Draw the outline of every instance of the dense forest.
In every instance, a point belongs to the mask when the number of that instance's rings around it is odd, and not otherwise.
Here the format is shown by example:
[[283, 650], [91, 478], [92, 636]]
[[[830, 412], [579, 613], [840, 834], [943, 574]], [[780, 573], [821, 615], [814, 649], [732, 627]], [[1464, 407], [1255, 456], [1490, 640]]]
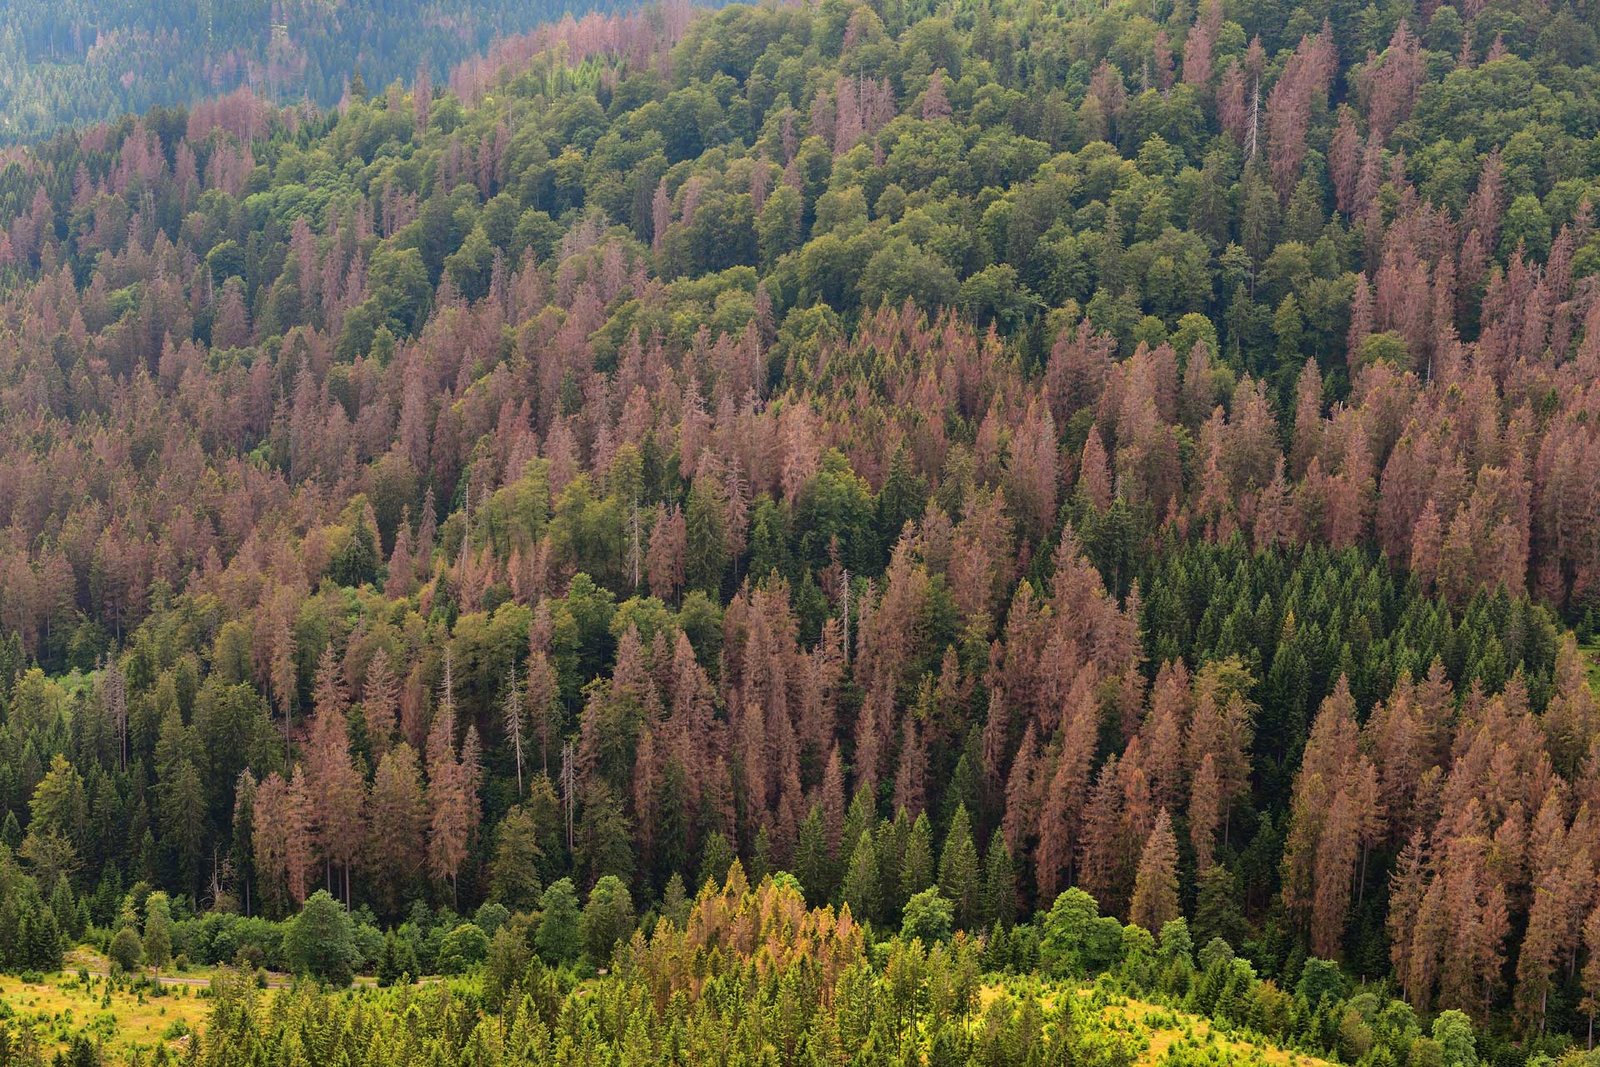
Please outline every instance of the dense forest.
[[[121, 965], [240, 963], [331, 979], [481, 972], [480, 984], [366, 999], [219, 986], [204, 1062], [335, 1062], [342, 1058], [515, 1062], [1126, 1063], [1139, 1054], [1048, 981], [1092, 979], [1342, 1062], [1391, 1065], [1580, 1062], [1600, 1006], [1600, 708], [1589, 678], [1600, 586], [1600, 11], [1591, 0], [1275, 4], [1272, 0], [1063, 4], [825, 1], [589, 15], [502, 40], [432, 83], [353, 79], [337, 107], [284, 106], [248, 90], [64, 131], [0, 161], [0, 970], [51, 971], [81, 942]], [[0, 1021], [0, 1053], [44, 1055]]]
[[116, 118], [126, 112], [186, 104], [244, 86], [272, 99], [334, 105], [353, 81], [440, 76], [453, 65], [486, 49], [492, 42], [574, 13], [626, 9], [614, 0], [542, 0], [176, 0], [7, 0], [0, 32], [0, 144], [34, 139], [64, 125]]

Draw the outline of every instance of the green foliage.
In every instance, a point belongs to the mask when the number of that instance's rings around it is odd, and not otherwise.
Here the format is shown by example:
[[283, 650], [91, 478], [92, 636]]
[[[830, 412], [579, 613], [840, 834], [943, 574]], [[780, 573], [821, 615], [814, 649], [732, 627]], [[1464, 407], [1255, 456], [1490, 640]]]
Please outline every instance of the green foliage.
[[[569, 985], [535, 960], [521, 967], [513, 934], [498, 932], [481, 995], [470, 983], [434, 983], [411, 990], [332, 994], [307, 986], [262, 995], [246, 979], [224, 976], [216, 984], [210, 1021], [195, 1040], [197, 1060], [223, 1067], [247, 1063], [278, 1065], [295, 1055], [403, 1057], [406, 1049], [430, 1062], [521, 1062], [575, 1065], [598, 1055], [624, 1062], [672, 1042], [686, 1062], [716, 1062], [720, 1049], [774, 1062], [808, 1048], [851, 1049], [863, 1063], [890, 1062], [882, 1041], [923, 1063], [971, 1065], [1017, 1062], [1091, 1062], [1110, 1067], [1129, 1067], [1137, 1047], [1130, 1039], [1084, 1015], [1054, 1006], [1059, 1001], [1038, 988], [1002, 991], [979, 1013], [980, 979], [975, 942], [962, 938], [925, 949], [896, 945], [881, 968], [870, 961], [859, 927], [840, 927], [831, 911], [806, 911], [793, 885], [770, 879], [759, 886], [712, 894], [698, 904], [690, 926], [730, 935], [739, 928], [768, 931], [757, 946], [726, 942], [721, 950], [704, 955], [699, 975], [690, 975], [675, 963], [693, 954], [688, 935], [670, 925], [659, 925], [648, 946], [612, 972]], [[615, 1009], [617, 1026], [598, 1028], [577, 1021], [603, 1004]], [[570, 1041], [572, 1026], [583, 1026], [588, 1034], [582, 1052]], [[666, 1007], [658, 1007], [650, 990], [666, 993]]]
[[570, 879], [564, 878], [550, 884], [541, 895], [538, 927], [535, 936], [535, 945], [540, 957], [550, 964], [557, 965], [575, 960], [584, 947], [576, 891]]
[[[11, 153], [0, 176], [4, 452], [8, 455], [0, 644], [0, 966], [46, 968], [132, 911], [110, 941], [123, 957], [285, 967], [333, 981], [476, 969], [521, 1051], [593, 1047], [592, 1017], [642, 1047], [666, 1018], [677, 1058], [710, 1013], [759, 1005], [763, 1042], [716, 1058], [840, 1059], [860, 1048], [912, 1062], [1037, 1062], [1071, 1015], [1008, 1002], [978, 1026], [964, 989], [972, 962], [1064, 978], [1101, 974], [1355, 1061], [1466, 1060], [1456, 1027], [1389, 1026], [1348, 976], [1390, 977], [1394, 856], [1417, 826], [1441, 857], [1440, 798], [1472, 792], [1499, 865], [1536, 816], [1497, 791], [1577, 796], [1595, 730], [1553, 612], [1593, 614], [1594, 524], [1582, 280], [1595, 273], [1596, 73], [1593, 0], [1443, 7], [1398, 35], [1401, 11], [1197, 5], [741, 7], [687, 18], [675, 9], [551, 29], [462, 67], [438, 94], [387, 83], [426, 57], [433, 76], [541, 6], [325, 4], [265, 48], [259, 22], [209, 3], [152, 37], [170, 2], [53, 13], [28, 0], [9, 13], [0, 139], [189, 92], [268, 53], [266, 93], [345, 107], [282, 111], [243, 95], [81, 130]], [[783, 865], [766, 892], [803, 894], [907, 940], [838, 968], [837, 1006], [804, 974], [764, 971], [623, 979], [565, 1011], [574, 974], [641, 967], [631, 937], [688, 925], [698, 889]], [[1359, 873], [1322, 879], [1355, 897], [1333, 917], [1343, 961], [1306, 960], [1307, 903], [1288, 868], [1326, 806], [1294, 802], [1318, 706], [1344, 677], [1384, 809], [1361, 820]], [[1209, 861], [1190, 819], [1203, 694], [1238, 697], [1244, 728]], [[1158, 805], [1176, 825], [1183, 921], [1150, 936], [1123, 926], [1136, 862]], [[1521, 1002], [1532, 884], [1561, 883], [1529, 865], [1508, 883], [1488, 994], [1445, 998], [1498, 1021]], [[1415, 783], [1380, 756], [1380, 704], [1437, 665], [1451, 692], [1430, 709]], [[1578, 1033], [1586, 948], [1564, 945], [1540, 1031]], [[1195, 678], [1152, 766], [1151, 689], [1180, 663]], [[366, 793], [347, 841], [319, 789], [333, 763]], [[472, 1005], [436, 1049], [439, 1062], [496, 1060], [464, 1036]], [[1329, 69], [1308, 79], [1293, 53], [1327, 16]], [[322, 714], [349, 722], [350, 751], [306, 744]], [[1105, 912], [1081, 889], [1041, 899], [1064, 875], [1104, 881]], [[318, 872], [347, 879], [279, 924]], [[1124, 776], [1091, 812], [1088, 791], [1116, 755]], [[1416, 85], [1394, 91], [1414, 31]]]
[[1314, 958], [1306, 960], [1295, 988], [1296, 995], [1302, 998], [1315, 1009], [1326, 1000], [1336, 1001], [1344, 999], [1348, 992], [1347, 982], [1334, 962]]
[[1114, 917], [1100, 915], [1097, 902], [1087, 893], [1074, 886], [1056, 898], [1042, 924], [1043, 931], [1040, 946], [1040, 961], [1047, 973], [1057, 976], [1082, 977], [1094, 972], [1110, 969], [1121, 958], [1122, 926]]
[[491, 892], [495, 900], [510, 908], [529, 910], [537, 905], [542, 890], [538, 872], [544, 852], [539, 843], [534, 815], [527, 807], [520, 805], [511, 810], [499, 824], [497, 842], [491, 868]]
[[302, 908], [289, 925], [284, 940], [284, 948], [289, 962], [296, 973], [308, 975], [335, 986], [342, 986], [350, 983], [356, 961], [353, 922], [344, 907], [325, 890], [319, 890], [308, 898]]
[[169, 900], [164, 892], [154, 892], [146, 899], [143, 933], [143, 956], [152, 967], [163, 968], [169, 965], [172, 959], [172, 920]]
[[473, 923], [463, 923], [456, 926], [445, 935], [440, 945], [438, 965], [441, 972], [447, 974], [459, 974], [464, 973], [483, 961], [487, 957], [490, 946], [489, 938], [479, 926]]
[[862, 922], [874, 922], [878, 919], [881, 900], [879, 891], [880, 877], [877, 850], [870, 831], [863, 829], [851, 853], [841, 889], [842, 902], [850, 908], [852, 915]]
[[971, 837], [969, 820], [965, 805], [961, 804], [956, 810], [946, 835], [939, 862], [939, 887], [944, 896], [952, 902], [958, 923], [965, 927], [972, 925], [979, 916], [980, 871], [976, 848]]
[[123, 972], [130, 973], [138, 969], [143, 959], [143, 947], [137, 932], [131, 925], [120, 928], [109, 943], [108, 956], [116, 968]]
[[1448, 1010], [1435, 1017], [1432, 1029], [1432, 1039], [1439, 1047], [1444, 1067], [1476, 1067], [1479, 1061], [1473, 1029], [1470, 1019], [1459, 1010]]
[[[618, 942], [625, 942], [633, 931], [635, 920], [632, 899], [627, 887], [615, 875], [608, 875], [598, 880], [590, 892], [580, 919], [580, 934], [584, 947], [592, 959], [599, 963], [607, 961]], [[544, 922], [549, 920], [548, 909], [541, 923], [541, 945]]]
[[61, 926], [53, 909], [40, 894], [37, 881], [19, 871], [8, 849], [0, 848], [0, 915], [0, 969], [50, 972], [60, 968], [63, 948]]
[[953, 929], [953, 910], [950, 902], [943, 897], [936, 888], [928, 888], [914, 894], [908, 901], [903, 910], [901, 937], [907, 940], [919, 939], [927, 946], [949, 938]]

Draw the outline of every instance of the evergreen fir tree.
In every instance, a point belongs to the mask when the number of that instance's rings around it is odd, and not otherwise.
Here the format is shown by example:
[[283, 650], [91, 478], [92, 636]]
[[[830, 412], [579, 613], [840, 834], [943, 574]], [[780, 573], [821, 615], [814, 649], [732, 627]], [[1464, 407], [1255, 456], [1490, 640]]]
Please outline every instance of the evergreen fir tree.
[[904, 854], [900, 867], [899, 891], [903, 900], [908, 898], [934, 885], [935, 877], [931, 826], [926, 813], [918, 813], [907, 837]]
[[849, 862], [847, 871], [841, 890], [842, 902], [849, 907], [853, 915], [863, 922], [876, 922], [879, 917], [879, 877], [877, 852], [871, 833], [864, 830], [859, 836]]
[[1017, 894], [1016, 875], [1010, 852], [1003, 839], [997, 835], [991, 839], [985, 862], [982, 917], [989, 925], [1009, 928], [1015, 920], [1017, 908]]
[[972, 838], [966, 806], [962, 804], [957, 807], [946, 835], [939, 861], [939, 883], [942, 894], [954, 904], [957, 924], [964, 929], [973, 929], [980, 920], [981, 876], [978, 854]]

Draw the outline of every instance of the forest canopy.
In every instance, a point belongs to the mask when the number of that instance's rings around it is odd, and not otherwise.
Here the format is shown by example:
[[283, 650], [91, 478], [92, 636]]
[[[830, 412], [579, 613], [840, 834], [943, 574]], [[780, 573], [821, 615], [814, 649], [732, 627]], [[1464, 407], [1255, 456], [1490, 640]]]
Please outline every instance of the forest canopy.
[[491, 0], [161, 0], [8, 0], [0, 41], [0, 143], [35, 140], [65, 126], [116, 118], [127, 112], [186, 105], [242, 86], [278, 101], [308, 100], [328, 108], [366, 81], [382, 84], [397, 77], [440, 77], [458, 62], [486, 50], [492, 42], [576, 15], [626, 7], [606, 0], [528, 3]]
[[[657, 1005], [634, 1036], [667, 1044], [690, 909], [775, 909], [807, 937], [847, 941], [837, 970], [774, 973], [752, 944], [724, 993], [828, 1008], [792, 1032], [810, 1039], [924, 964], [943, 998], [971, 967], [1018, 983], [1109, 980], [1318, 1055], [1374, 1064], [1529, 1063], [1583, 1049], [1600, 1002], [1600, 711], [1590, 679], [1600, 594], [1600, 12], [1591, 0], [1366, 5], [1116, 1], [1106, 6], [825, 1], [588, 15], [501, 40], [435, 79], [352, 79], [326, 108], [243, 90], [67, 129], [0, 158], [0, 969], [47, 971], [80, 941], [127, 961], [264, 964], [330, 981], [508, 969], [527, 1050], [575, 1023], [562, 1006], [588, 968], [619, 967], [593, 995]], [[986, 1033], [1042, 1060], [1093, 1056], [1048, 990], [997, 1012]], [[222, 991], [212, 1027], [250, 1032], [336, 1011], [309, 991], [264, 1022], [241, 989]], [[927, 1062], [985, 1062], [968, 1043], [940, 1060], [915, 1008], [893, 1018]], [[388, 1032], [456, 1059], [460, 1030]]]

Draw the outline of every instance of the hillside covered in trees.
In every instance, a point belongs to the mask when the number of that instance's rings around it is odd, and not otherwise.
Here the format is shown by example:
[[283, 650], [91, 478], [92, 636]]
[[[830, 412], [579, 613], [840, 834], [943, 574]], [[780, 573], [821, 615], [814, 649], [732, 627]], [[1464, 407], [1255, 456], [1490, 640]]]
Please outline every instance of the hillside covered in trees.
[[[829, 1], [588, 16], [501, 41], [432, 84], [354, 82], [339, 107], [281, 106], [247, 91], [70, 130], [0, 160], [0, 969], [50, 970], [84, 940], [123, 962], [243, 963], [333, 978], [482, 970], [481, 986], [379, 1024], [373, 1008], [218, 992], [216, 1064], [258, 1040], [279, 1059], [311, 1018], [461, 1063], [544, 1057], [542, 1041], [696, 1063], [719, 1026], [749, 1061], [832, 1062], [876, 1024], [873, 1062], [1118, 1062], [1042, 982], [1090, 979], [1350, 1064], [1538, 1063], [1587, 1048], [1600, 1004], [1600, 709], [1588, 678], [1600, 584], [1600, 14], [1592, 0], [1280, 5], [1257, 0], [1069, 5]], [[980, 1001], [1035, 982], [984, 1023]], [[838, 956], [791, 966], [795, 943]]]
[[309, 100], [326, 107], [339, 101], [349, 81], [439, 76], [453, 65], [486, 49], [494, 41], [575, 14], [629, 8], [608, 0], [564, 2], [514, 2], [507, 0], [46, 0], [7, 0], [0, 32], [0, 143], [33, 140], [65, 125], [116, 118], [125, 112], [187, 104], [243, 86], [276, 100]]

